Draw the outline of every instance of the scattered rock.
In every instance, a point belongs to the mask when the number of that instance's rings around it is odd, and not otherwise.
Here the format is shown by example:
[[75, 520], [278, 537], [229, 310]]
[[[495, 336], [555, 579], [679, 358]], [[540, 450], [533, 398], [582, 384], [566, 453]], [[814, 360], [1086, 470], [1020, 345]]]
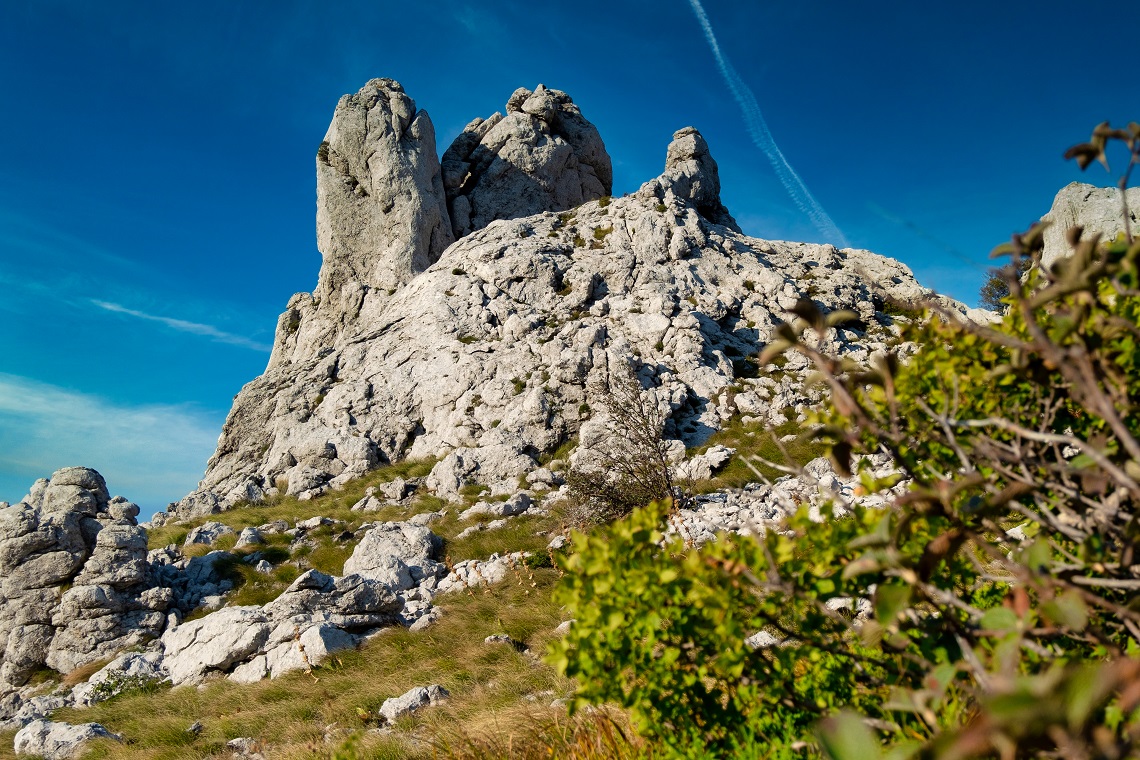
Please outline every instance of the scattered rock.
[[450, 574], [440, 580], [436, 588], [439, 593], [446, 593], [484, 585], [494, 585], [505, 579], [510, 572], [517, 569], [530, 553], [524, 552], [516, 552], [503, 556], [494, 553], [486, 560], [467, 560], [457, 563]]
[[752, 649], [759, 649], [768, 648], [778, 645], [780, 641], [777, 637], [765, 631], [760, 631], [744, 639], [744, 644]]
[[235, 548], [244, 548], [263, 545], [266, 543], [261, 531], [253, 527], [247, 527], [242, 530], [238, 537]]
[[425, 527], [406, 522], [401, 523], [390, 522], [379, 524], [368, 531], [344, 565], [345, 575], [357, 574], [362, 577], [380, 581], [396, 591], [410, 588], [428, 577], [436, 578], [446, 571], [446, 566], [435, 560], [442, 546], [441, 540]]
[[393, 722], [402, 716], [410, 714], [423, 707], [437, 705], [450, 696], [449, 692], [440, 685], [432, 685], [425, 687], [417, 687], [412, 689], [400, 696], [387, 699], [381, 706], [378, 713], [386, 722]]
[[169, 676], [163, 664], [163, 656], [156, 652], [141, 653], [137, 652], [127, 652], [119, 655], [108, 664], [91, 676], [87, 682], [79, 684], [72, 689], [71, 700], [77, 707], [86, 707], [110, 698], [128, 690], [142, 687], [165, 680]]
[[233, 535], [235, 532], [233, 528], [220, 522], [207, 522], [191, 530], [184, 541], [184, 545], [201, 544], [212, 546], [216, 543], [219, 538], [226, 535]]
[[521, 514], [529, 509], [533, 503], [530, 495], [525, 492], [519, 492], [505, 501], [499, 502], [479, 502], [473, 506], [461, 512], [459, 516], [461, 520], [470, 520], [477, 516], [484, 516], [507, 517]]
[[17, 755], [28, 755], [41, 757], [45, 760], [67, 760], [78, 757], [87, 741], [98, 738], [107, 738], [122, 742], [122, 737], [107, 731], [101, 724], [92, 723], [73, 725], [65, 723], [39, 720], [30, 723], [17, 733], [14, 740], [14, 748]]
[[232, 757], [241, 760], [264, 760], [261, 744], [255, 739], [251, 737], [240, 737], [228, 741], [226, 745], [233, 753]]
[[676, 466], [676, 475], [679, 479], [695, 481], [706, 480], [712, 477], [715, 472], [729, 462], [736, 449], [720, 445], [714, 445], [705, 452], [695, 456]]

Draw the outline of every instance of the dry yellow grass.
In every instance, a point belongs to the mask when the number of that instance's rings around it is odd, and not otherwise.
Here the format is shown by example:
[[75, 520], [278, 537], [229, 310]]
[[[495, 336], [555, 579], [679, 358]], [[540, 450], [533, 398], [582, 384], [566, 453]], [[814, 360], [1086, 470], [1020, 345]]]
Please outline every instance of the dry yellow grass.
[[[626, 729], [619, 714], [612, 723], [595, 715], [568, 719], [564, 708], [547, 706], [574, 687], [540, 659], [560, 620], [560, 611], [549, 599], [557, 571], [547, 568], [530, 571], [521, 569], [498, 586], [438, 598], [444, 617], [424, 632], [388, 629], [358, 651], [342, 653], [309, 674], [301, 673], [246, 686], [218, 680], [203, 688], [189, 687], [123, 695], [88, 709], [59, 711], [54, 718], [70, 722], [98, 722], [125, 737], [125, 744], [92, 743], [87, 757], [130, 760], [227, 757], [226, 740], [249, 735], [266, 743], [267, 757], [290, 759], [340, 757], [383, 758], [537, 756], [571, 756], [571, 748], [581, 746], [579, 757], [630, 757], [633, 748], [621, 738]], [[444, 685], [453, 695], [446, 703], [401, 720], [390, 734], [377, 732], [373, 717], [384, 700], [414, 687], [432, 683]], [[484, 644], [485, 636], [504, 632], [531, 649], [523, 654], [506, 645]], [[196, 720], [204, 725], [197, 737], [185, 731]], [[10, 737], [1, 747], [11, 748]]]
[[[552, 701], [571, 695], [574, 686], [541, 660], [562, 614], [549, 597], [558, 574], [554, 568], [519, 568], [502, 584], [437, 597], [443, 617], [429, 628], [416, 634], [400, 628], [384, 630], [359, 650], [338, 654], [316, 669], [246, 686], [219, 679], [204, 686], [129, 692], [88, 709], [59, 710], [52, 718], [73, 723], [96, 722], [125, 737], [123, 743], [91, 742], [84, 757], [130, 760], [230, 758], [226, 741], [245, 735], [259, 740], [266, 757], [293, 760], [318, 758], [559, 757], [582, 759], [641, 757], [645, 750], [632, 736], [624, 715], [616, 710], [568, 716], [565, 707], [550, 707]], [[229, 604], [264, 603], [281, 591], [306, 565], [339, 574], [354, 542], [336, 542], [335, 534], [371, 521], [405, 519], [415, 513], [448, 508], [449, 514], [431, 528], [443, 538], [451, 562], [528, 549], [543, 557], [550, 533], [562, 530], [560, 516], [513, 518], [506, 527], [456, 540], [457, 534], [472, 523], [457, 520], [459, 506], [428, 497], [416, 500], [410, 508], [391, 507], [366, 516], [349, 510], [371, 484], [425, 473], [431, 462], [385, 468], [322, 498], [304, 502], [289, 498], [209, 516], [238, 529], [282, 518], [292, 522], [319, 514], [345, 521], [346, 525], [312, 531], [317, 547], [290, 558], [284, 536], [262, 549], [282, 562], [274, 576], [259, 576], [239, 561], [232, 564], [239, 584]], [[451, 698], [381, 731], [374, 716], [383, 701], [416, 686], [439, 683], [451, 692]], [[151, 546], [180, 543], [191, 526], [168, 526], [154, 531]], [[487, 636], [501, 632], [526, 645], [528, 653], [483, 641]], [[0, 734], [0, 760], [13, 757], [11, 732]], [[204, 727], [196, 736], [185, 729], [198, 720]]]

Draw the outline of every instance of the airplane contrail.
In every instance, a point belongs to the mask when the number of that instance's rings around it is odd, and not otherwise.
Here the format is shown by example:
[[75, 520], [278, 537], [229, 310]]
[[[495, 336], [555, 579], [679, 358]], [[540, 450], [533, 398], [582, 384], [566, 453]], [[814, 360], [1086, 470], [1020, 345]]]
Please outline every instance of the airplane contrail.
[[700, 0], [689, 0], [717, 62], [718, 67], [728, 86], [734, 99], [742, 110], [748, 132], [753, 142], [768, 158], [779, 179], [801, 212], [808, 216], [814, 225], [829, 241], [847, 248], [849, 244], [846, 237], [814, 197], [780, 150], [770, 132], [754, 94], [741, 78], [722, 51]]

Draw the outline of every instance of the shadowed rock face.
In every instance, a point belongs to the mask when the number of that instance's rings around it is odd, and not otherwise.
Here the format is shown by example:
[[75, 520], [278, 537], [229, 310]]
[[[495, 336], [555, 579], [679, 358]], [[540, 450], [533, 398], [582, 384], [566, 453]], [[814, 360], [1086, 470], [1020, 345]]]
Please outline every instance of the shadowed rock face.
[[534, 92], [519, 87], [506, 104], [506, 113], [471, 121], [443, 155], [442, 168], [453, 232], [457, 238], [483, 228], [495, 220], [525, 217], [546, 211], [562, 211], [612, 193], [612, 164], [596, 127], [584, 118], [568, 94], [539, 85]]

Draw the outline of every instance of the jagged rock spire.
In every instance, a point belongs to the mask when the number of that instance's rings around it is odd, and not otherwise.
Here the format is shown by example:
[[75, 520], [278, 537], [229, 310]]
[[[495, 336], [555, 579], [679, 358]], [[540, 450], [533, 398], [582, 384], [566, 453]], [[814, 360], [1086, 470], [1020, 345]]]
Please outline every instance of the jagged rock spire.
[[506, 116], [496, 113], [489, 118], [472, 120], [446, 151], [442, 161], [443, 178], [455, 237], [459, 238], [498, 219], [520, 218], [545, 211], [562, 211], [612, 193], [612, 163], [596, 127], [585, 119], [568, 94], [539, 85], [533, 92], [523, 87], [514, 92], [506, 105]]
[[740, 228], [720, 199], [720, 184], [718, 167], [709, 150], [707, 143], [698, 130], [690, 126], [676, 131], [667, 149], [665, 171], [660, 179], [671, 188], [675, 196], [691, 202], [702, 216], [711, 221], [739, 232]]
[[386, 290], [398, 287], [432, 264], [453, 240], [437, 156], [434, 127], [426, 111], [419, 110], [397, 81], [389, 79], [372, 79], [357, 94], [342, 96], [317, 155], [317, 241], [324, 258], [314, 296], [325, 302], [350, 283]]

